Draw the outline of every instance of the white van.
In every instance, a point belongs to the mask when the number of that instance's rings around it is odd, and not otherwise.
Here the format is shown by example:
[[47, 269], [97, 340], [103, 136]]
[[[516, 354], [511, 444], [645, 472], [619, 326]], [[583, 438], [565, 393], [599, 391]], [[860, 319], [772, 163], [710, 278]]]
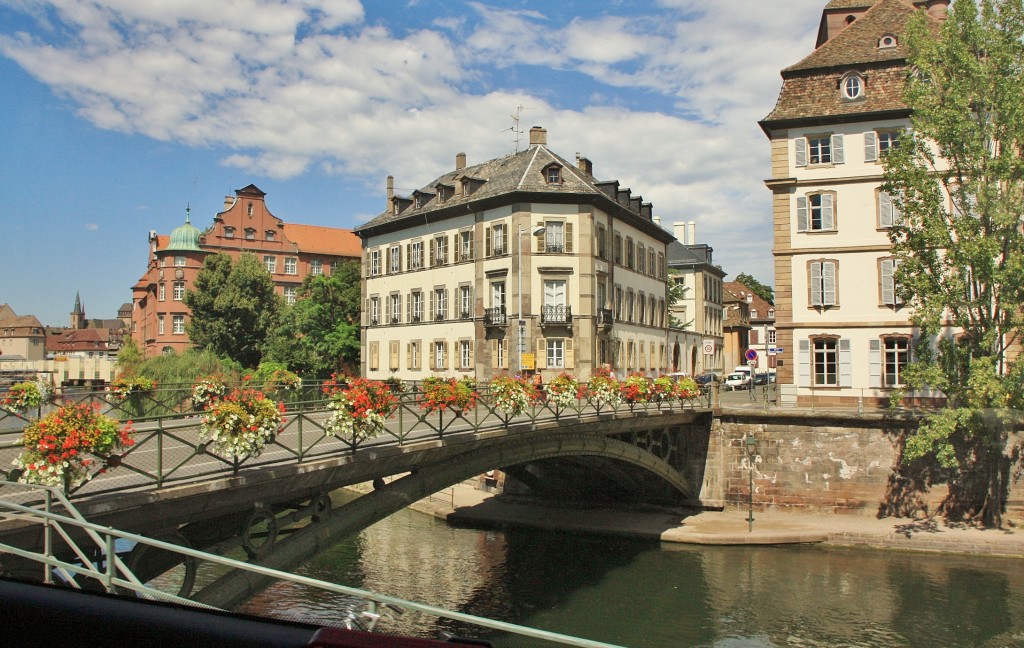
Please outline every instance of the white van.
[[741, 373], [745, 375], [749, 378], [753, 377], [752, 376], [752, 368], [748, 365], [739, 365], [733, 369], [732, 373]]

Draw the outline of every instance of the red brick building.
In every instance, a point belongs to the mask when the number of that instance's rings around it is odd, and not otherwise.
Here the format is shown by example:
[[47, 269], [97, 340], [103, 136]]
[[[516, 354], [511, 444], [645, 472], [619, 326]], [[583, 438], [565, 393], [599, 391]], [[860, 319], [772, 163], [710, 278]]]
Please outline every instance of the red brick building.
[[289, 304], [294, 303], [300, 285], [307, 275], [329, 274], [340, 261], [361, 259], [361, 241], [351, 230], [286, 223], [267, 209], [264, 192], [252, 184], [225, 198], [224, 210], [216, 215], [211, 226], [201, 231], [192, 225], [188, 214], [184, 224], [165, 236], [151, 231], [149, 237], [149, 257], [146, 271], [133, 288], [132, 336], [145, 357], [171, 352], [181, 352], [192, 346], [185, 330], [191, 314], [184, 302], [184, 295], [192, 287], [207, 255], [224, 252], [236, 259], [244, 252], [256, 254], [273, 278], [278, 294]]

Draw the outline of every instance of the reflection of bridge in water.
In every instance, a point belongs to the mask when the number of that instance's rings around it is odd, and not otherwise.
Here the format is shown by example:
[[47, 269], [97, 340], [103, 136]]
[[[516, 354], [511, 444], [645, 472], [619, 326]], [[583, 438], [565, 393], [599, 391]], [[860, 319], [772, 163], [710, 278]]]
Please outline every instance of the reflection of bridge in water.
[[[137, 422], [136, 445], [119, 457], [111, 457], [112, 471], [97, 475], [72, 495], [75, 505], [89, 521], [220, 553], [242, 546], [253, 562], [286, 571], [343, 537], [355, 533], [413, 502], [457, 483], [498, 468], [511, 476], [521, 492], [562, 500], [627, 502], [666, 505], [694, 504], [703, 480], [711, 417], [709, 403], [701, 400], [616, 406], [579, 401], [574, 407], [558, 408], [545, 402], [511, 418], [488, 403], [486, 391], [476, 408], [462, 413], [424, 413], [413, 394], [403, 394], [399, 408], [382, 436], [357, 443], [325, 434], [323, 424], [330, 411], [318, 407], [290, 411], [279, 434], [260, 456], [238, 461], [215, 454], [198, 437], [199, 418], [193, 414]], [[194, 595], [197, 600], [227, 608], [247, 598], [263, 584], [241, 574], [226, 574]], [[333, 510], [329, 494], [339, 488], [372, 480], [375, 490]], [[13, 435], [0, 435], [0, 464], [8, 466], [18, 451]], [[42, 541], [36, 532], [17, 541], [27, 545]], [[0, 531], [8, 542], [12, 531]]]

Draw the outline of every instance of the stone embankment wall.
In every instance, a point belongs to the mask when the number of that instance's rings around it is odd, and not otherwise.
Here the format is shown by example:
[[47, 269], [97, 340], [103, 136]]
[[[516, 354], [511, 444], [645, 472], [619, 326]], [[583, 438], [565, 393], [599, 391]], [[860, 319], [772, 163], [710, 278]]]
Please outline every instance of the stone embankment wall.
[[[820, 511], [876, 515], [920, 516], [933, 511], [948, 492], [940, 470], [916, 474], [900, 461], [900, 448], [909, 423], [882, 415], [775, 411], [765, 413], [725, 411], [713, 419], [701, 496], [704, 501], [722, 501], [729, 506], [745, 507], [748, 503], [750, 468], [753, 467], [754, 506], [761, 509]], [[1008, 496], [1007, 518], [1024, 522], [1024, 479], [1011, 470], [1011, 488]], [[752, 459], [746, 455], [745, 439], [751, 434], [758, 441]], [[1011, 445], [1020, 444], [1022, 437], [1019, 433], [1011, 439]]]

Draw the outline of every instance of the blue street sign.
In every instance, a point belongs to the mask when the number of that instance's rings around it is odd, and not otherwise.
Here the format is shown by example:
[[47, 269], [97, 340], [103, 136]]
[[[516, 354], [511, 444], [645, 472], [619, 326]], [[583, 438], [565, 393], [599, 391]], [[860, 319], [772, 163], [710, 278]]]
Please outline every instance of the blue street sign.
[[758, 356], [756, 349], [748, 349], [745, 354], [745, 358], [749, 361], [755, 361]]

